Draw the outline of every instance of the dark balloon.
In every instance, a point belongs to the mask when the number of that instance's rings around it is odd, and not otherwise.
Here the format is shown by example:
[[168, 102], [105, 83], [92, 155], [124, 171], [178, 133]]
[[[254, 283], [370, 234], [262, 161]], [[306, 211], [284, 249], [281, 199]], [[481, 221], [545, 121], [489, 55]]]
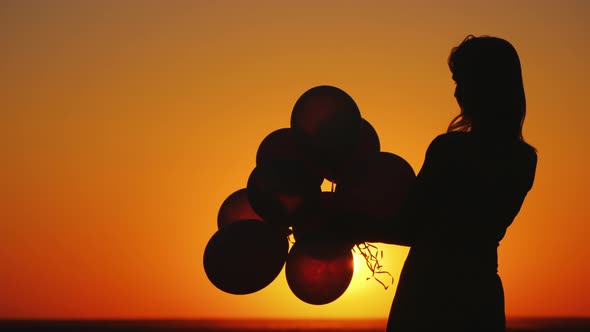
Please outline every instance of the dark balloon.
[[302, 164], [316, 177], [319, 186], [323, 181], [323, 177], [306, 158], [298, 145], [295, 141], [293, 133], [290, 128], [283, 128], [274, 131], [265, 137], [258, 148], [256, 158], [256, 166], [277, 162], [289, 162], [289, 161]]
[[300, 299], [306, 303], [318, 305], [330, 303], [340, 297], [346, 290], [351, 282], [354, 270], [354, 263], [350, 246], [328, 241], [297, 241], [293, 246], [288, 256], [285, 268], [286, 276], [288, 284], [293, 293]]
[[296, 241], [302, 240], [308, 237], [323, 236], [330, 232], [329, 227], [334, 225], [336, 221], [335, 219], [337, 216], [335, 196], [335, 192], [321, 192], [319, 198], [315, 203], [311, 205], [299, 216], [296, 219], [293, 226], [293, 234]]
[[346, 159], [354, 152], [354, 148], [358, 143], [361, 126], [361, 114], [355, 102], [347, 93], [340, 89], [332, 86], [317, 86], [307, 91], [299, 98], [294, 106], [291, 116], [291, 125], [296, 141], [302, 148], [304, 152], [317, 166], [321, 170], [325, 172], [324, 177], [328, 177], [332, 169], [341, 162]]
[[257, 151], [256, 160], [257, 165], [263, 164], [266, 162], [272, 162], [276, 160], [300, 160], [304, 159], [303, 154], [295, 142], [290, 128], [282, 128], [272, 132], [263, 139]]
[[226, 199], [222, 204], [219, 211], [217, 220], [218, 224], [218, 229], [228, 224], [241, 220], [249, 219], [263, 221], [263, 220], [253, 209], [248, 198], [247, 189], [243, 188], [233, 193], [229, 196]]
[[247, 190], [249, 200], [254, 210], [259, 215], [265, 220], [278, 225], [287, 226], [291, 226], [295, 217], [301, 213], [309, 204], [312, 204], [319, 199], [321, 188], [316, 176], [312, 174], [301, 162], [281, 161], [277, 161], [258, 165], [252, 172], [248, 180]]
[[334, 170], [327, 178], [332, 181], [338, 183], [344, 178], [354, 176], [353, 172], [355, 167], [359, 162], [363, 162], [371, 158], [380, 152], [380, 141], [377, 133], [373, 126], [366, 120], [362, 118], [359, 141], [350, 157], [340, 164], [336, 166]]
[[411, 166], [402, 158], [394, 154], [386, 152], [381, 152], [364, 162], [357, 164], [355, 170], [355, 175], [342, 179], [336, 188], [336, 196], [339, 206], [345, 211], [358, 215], [364, 215], [372, 219], [386, 219], [397, 214], [415, 180], [416, 176]]
[[289, 246], [287, 237], [277, 228], [268, 223], [264, 223], [257, 220], [241, 220], [227, 225], [216, 232], [209, 241], [205, 249], [203, 261], [205, 271], [208, 278], [216, 287], [225, 292], [233, 294], [248, 294], [258, 291], [270, 284], [280, 272], [286, 260]]

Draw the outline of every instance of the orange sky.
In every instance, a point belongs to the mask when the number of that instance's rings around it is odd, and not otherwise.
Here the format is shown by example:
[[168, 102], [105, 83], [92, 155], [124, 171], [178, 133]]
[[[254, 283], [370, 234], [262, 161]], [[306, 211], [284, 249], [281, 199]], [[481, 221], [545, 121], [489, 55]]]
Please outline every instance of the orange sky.
[[[259, 142], [271, 131], [289, 125], [290, 112], [297, 98], [307, 89], [320, 84], [336, 85], [349, 93], [380, 135], [382, 149], [403, 156], [418, 171], [430, 140], [443, 131], [458, 110], [453, 97], [453, 83], [445, 61], [450, 49], [470, 33], [496, 35], [511, 40], [521, 55], [528, 107], [524, 137], [540, 151], [535, 186], [500, 247], [500, 274], [504, 281], [508, 315], [590, 316], [589, 216], [588, 135], [584, 128], [590, 121], [587, 103], [590, 50], [587, 34], [590, 29], [590, 3], [585, 1], [494, 1], [445, 3], [396, 1], [299, 1], [288, 6], [278, 1], [129, 1], [123, 2], [7, 1], [0, 4], [0, 138], [0, 317], [318, 317], [386, 317], [395, 291], [366, 280], [368, 269], [357, 269], [350, 289], [337, 301], [320, 307], [302, 303], [289, 290], [283, 272], [270, 286], [254, 294], [239, 297], [223, 293], [209, 283], [202, 268], [202, 253], [215, 229], [218, 207], [232, 191], [245, 187]], [[386, 268], [397, 278], [408, 249], [383, 245]]]

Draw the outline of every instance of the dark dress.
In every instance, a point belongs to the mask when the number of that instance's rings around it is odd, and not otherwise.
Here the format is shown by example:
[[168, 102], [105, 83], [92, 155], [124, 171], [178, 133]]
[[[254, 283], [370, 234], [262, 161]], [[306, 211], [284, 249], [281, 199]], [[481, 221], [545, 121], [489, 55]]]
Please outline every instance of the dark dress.
[[424, 164], [398, 218], [386, 226], [380, 242], [403, 244], [410, 244], [411, 248], [402, 271], [388, 321], [387, 331], [505, 331], [504, 297], [502, 284], [497, 272], [497, 248], [507, 229], [519, 211], [527, 192], [531, 189], [535, 173], [537, 157], [534, 149], [522, 141], [508, 142], [488, 142], [481, 140], [473, 133], [454, 132], [438, 136], [429, 146]]

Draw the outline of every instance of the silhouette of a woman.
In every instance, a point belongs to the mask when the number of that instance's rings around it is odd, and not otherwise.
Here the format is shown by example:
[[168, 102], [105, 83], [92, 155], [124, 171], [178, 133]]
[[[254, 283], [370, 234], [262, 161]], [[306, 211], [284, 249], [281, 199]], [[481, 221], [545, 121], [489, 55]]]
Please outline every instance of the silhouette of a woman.
[[388, 321], [387, 331], [505, 331], [504, 297], [502, 284], [497, 272], [497, 248], [507, 229], [519, 211], [524, 200], [533, 183], [537, 160], [536, 150], [523, 140], [522, 129], [526, 107], [520, 62], [516, 51], [510, 43], [500, 38], [484, 36], [476, 37], [469, 35], [459, 46], [452, 49], [448, 62], [456, 85], [455, 96], [462, 112], [451, 122], [446, 133], [435, 138], [427, 149], [425, 161], [398, 217], [385, 224], [385, 228], [366, 236], [364, 240], [412, 246], [402, 271]]

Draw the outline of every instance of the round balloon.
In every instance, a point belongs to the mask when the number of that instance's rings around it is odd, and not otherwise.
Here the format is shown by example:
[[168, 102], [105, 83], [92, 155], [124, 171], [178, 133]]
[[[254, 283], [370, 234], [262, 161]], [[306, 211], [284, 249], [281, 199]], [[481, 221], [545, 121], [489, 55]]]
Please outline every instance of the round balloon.
[[263, 219], [255, 212], [250, 203], [248, 198], [247, 189], [245, 188], [236, 191], [226, 198], [222, 204], [219, 211], [217, 220], [219, 229], [225, 225], [241, 220], [249, 219], [263, 221]]
[[354, 175], [344, 179], [336, 186], [336, 201], [342, 212], [357, 216], [367, 216], [359, 221], [367, 223], [366, 227], [371, 227], [371, 223], [380, 220], [386, 221], [398, 213], [416, 177], [412, 167], [402, 158], [394, 154], [386, 152], [381, 152], [363, 163], [357, 164]]
[[292, 130], [289, 128], [281, 128], [267, 135], [261, 143], [257, 151], [256, 160], [256, 165], [260, 165], [277, 162], [278, 161], [289, 162], [289, 161], [302, 164], [309, 170], [310, 174], [314, 175], [319, 185], [323, 182], [323, 177], [319, 171], [314, 168], [313, 164], [308, 161], [295, 141]]
[[377, 133], [373, 126], [366, 120], [362, 118], [360, 134], [358, 143], [355, 147], [350, 157], [339, 165], [337, 165], [332, 173], [328, 175], [328, 179], [336, 183], [340, 182], [344, 178], [354, 176], [353, 172], [356, 164], [363, 162], [371, 158], [380, 152], [380, 141]]
[[297, 241], [293, 246], [288, 256], [285, 268], [286, 277], [289, 287], [296, 296], [303, 301], [310, 304], [318, 305], [330, 303], [340, 297], [346, 290], [351, 282], [354, 270], [354, 263], [352, 253], [349, 246], [337, 242], [327, 241]]
[[308, 169], [300, 162], [286, 161], [277, 160], [277, 161], [256, 166], [250, 175], [247, 186], [248, 196], [250, 202], [254, 210], [259, 215], [265, 220], [273, 223], [285, 226], [291, 226], [295, 217], [304, 210], [307, 205], [311, 204], [318, 199], [321, 188], [316, 176], [310, 173]]
[[336, 87], [324, 85], [315, 87], [305, 92], [295, 103], [291, 116], [291, 125], [296, 141], [302, 148], [305, 154], [317, 164], [319, 169], [325, 170], [327, 178], [333, 168], [352, 154], [355, 146], [358, 142], [361, 125], [361, 114], [354, 100], [344, 91]]
[[276, 227], [258, 220], [240, 220], [227, 225], [217, 231], [209, 241], [205, 249], [203, 259], [204, 268], [208, 279], [219, 289], [230, 294], [248, 294], [258, 291], [270, 284], [280, 272], [286, 260], [289, 246], [287, 237]]
[[317, 235], [321, 236], [330, 231], [327, 228], [335, 224], [335, 219], [337, 215], [336, 211], [335, 194], [334, 192], [321, 192], [318, 200], [314, 204], [310, 204], [308, 208], [304, 211], [295, 219], [293, 227], [293, 234], [296, 242], [308, 237], [313, 237]]
[[290, 128], [282, 128], [272, 132], [263, 139], [257, 151], [256, 158], [256, 163], [257, 165], [278, 160], [302, 160], [304, 156], [295, 142]]

